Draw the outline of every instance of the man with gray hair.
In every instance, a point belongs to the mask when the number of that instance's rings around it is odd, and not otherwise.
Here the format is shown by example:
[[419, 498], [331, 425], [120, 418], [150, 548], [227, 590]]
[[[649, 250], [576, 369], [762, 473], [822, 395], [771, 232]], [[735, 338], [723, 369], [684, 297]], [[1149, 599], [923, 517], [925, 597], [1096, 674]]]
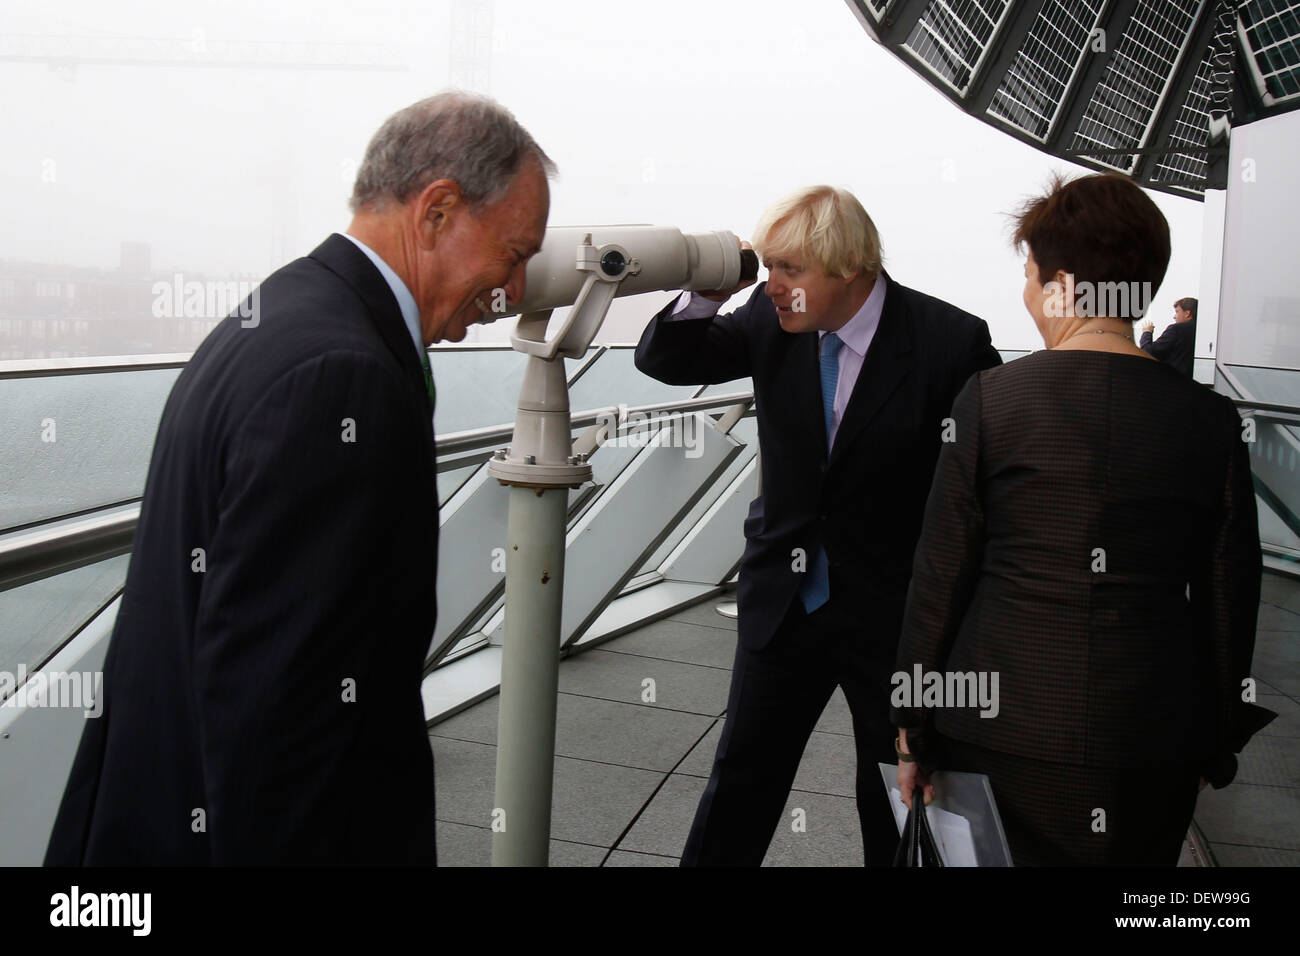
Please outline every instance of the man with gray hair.
[[402, 109], [375, 133], [355, 181], [352, 226], [268, 277], [246, 304], [214, 328], [179, 376], [165, 407], [153, 451], [130, 568], [104, 666], [102, 718], [87, 723], [47, 850], [46, 865], [435, 863], [434, 777], [420, 691], [423, 669], [434, 627], [438, 524], [430, 342], [464, 339], [466, 327], [524, 296], [525, 263], [541, 246], [548, 214], [550, 159], [507, 110], [483, 96], [445, 92]]

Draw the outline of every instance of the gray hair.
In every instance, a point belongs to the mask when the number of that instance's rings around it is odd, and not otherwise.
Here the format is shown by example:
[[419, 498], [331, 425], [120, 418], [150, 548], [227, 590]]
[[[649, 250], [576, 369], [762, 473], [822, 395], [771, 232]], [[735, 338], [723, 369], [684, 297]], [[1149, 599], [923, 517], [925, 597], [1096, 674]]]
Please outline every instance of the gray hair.
[[458, 185], [463, 197], [472, 208], [490, 203], [504, 195], [526, 158], [536, 157], [547, 176], [555, 176], [556, 166], [508, 110], [487, 96], [463, 91], [449, 91], [421, 100], [391, 115], [372, 137], [357, 175], [350, 203], [351, 211], [377, 207], [391, 200], [403, 203], [437, 179], [449, 179]]

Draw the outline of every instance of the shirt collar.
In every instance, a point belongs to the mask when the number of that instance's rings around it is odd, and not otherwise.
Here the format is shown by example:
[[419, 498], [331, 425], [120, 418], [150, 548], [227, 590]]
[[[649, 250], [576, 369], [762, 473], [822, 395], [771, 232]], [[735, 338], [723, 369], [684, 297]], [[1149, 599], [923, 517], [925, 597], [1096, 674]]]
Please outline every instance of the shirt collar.
[[421, 366], [425, 364], [427, 353], [423, 341], [419, 320], [419, 311], [413, 295], [400, 277], [376, 252], [356, 237], [343, 233], [346, 238], [350, 240], [365, 254], [381, 273], [394, 295], [419, 357]]
[[[887, 282], [883, 269], [876, 279], [871, 292], [861, 307], [849, 321], [835, 332], [845, 346], [860, 356], [864, 357], [877, 329], [882, 314]], [[819, 329], [819, 344], [826, 332]]]

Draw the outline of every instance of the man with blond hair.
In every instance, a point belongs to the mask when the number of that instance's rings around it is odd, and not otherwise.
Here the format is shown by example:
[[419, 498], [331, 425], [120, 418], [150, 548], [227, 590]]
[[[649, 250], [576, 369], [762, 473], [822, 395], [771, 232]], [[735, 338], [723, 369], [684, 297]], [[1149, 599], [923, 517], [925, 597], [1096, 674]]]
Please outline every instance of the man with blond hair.
[[[1001, 363], [983, 320], [897, 282], [883, 269], [877, 229], [857, 199], [846, 190], [815, 185], [787, 197], [765, 213], [755, 231], [755, 245], [769, 276], [737, 311], [719, 316], [720, 305], [747, 284], [713, 293], [684, 293], [653, 318], [637, 347], [636, 364], [644, 373], [669, 384], [712, 384], [751, 377], [756, 400], [761, 458], [761, 494], [751, 503], [738, 582], [739, 636], [724, 726], [711, 773], [683, 853], [682, 865], [760, 865], [776, 829], [809, 738], [836, 686], [842, 688], [850, 708], [858, 760], [856, 790], [866, 863], [889, 865], [899, 837], [876, 763], [897, 761], [889, 712], [890, 682], [917, 539], [934, 468], [953, 400], [972, 373]], [[812, 834], [825, 818], [809, 813], [805, 825]]]

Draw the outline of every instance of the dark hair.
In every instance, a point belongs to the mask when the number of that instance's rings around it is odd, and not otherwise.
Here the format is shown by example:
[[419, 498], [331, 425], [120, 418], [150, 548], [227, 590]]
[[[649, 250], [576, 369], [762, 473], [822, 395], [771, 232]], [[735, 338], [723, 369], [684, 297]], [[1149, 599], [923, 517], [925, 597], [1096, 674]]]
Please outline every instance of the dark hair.
[[1197, 315], [1198, 299], [1190, 297], [1186, 297], [1178, 300], [1174, 303], [1176, 307], [1191, 314], [1192, 321], [1196, 321]]
[[[1117, 173], [1102, 173], [1069, 180], [1059, 174], [1054, 176], [1045, 195], [1028, 200], [1016, 214], [1013, 241], [1017, 249], [1027, 246], [1038, 268], [1038, 281], [1047, 283], [1059, 270], [1072, 275], [1076, 288], [1090, 282], [1097, 289], [1113, 283], [1139, 283], [1141, 288], [1153, 294], [1163, 280], [1170, 257], [1170, 233], [1167, 221], [1155, 203], [1131, 178]], [[1149, 293], [1136, 313], [1123, 318], [1137, 318], [1150, 299]]]

